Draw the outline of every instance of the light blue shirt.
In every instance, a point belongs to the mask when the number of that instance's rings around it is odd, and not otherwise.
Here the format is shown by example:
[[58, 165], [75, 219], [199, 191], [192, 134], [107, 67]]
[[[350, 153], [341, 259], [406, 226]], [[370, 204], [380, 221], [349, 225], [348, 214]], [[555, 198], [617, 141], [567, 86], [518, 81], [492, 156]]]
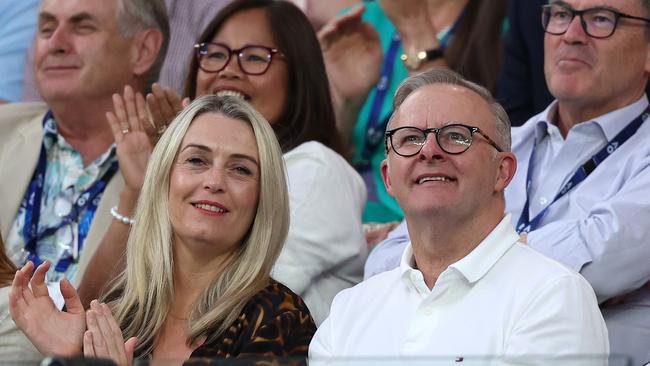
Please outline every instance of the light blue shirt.
[[0, 70], [2, 70], [2, 77], [0, 77], [0, 99], [5, 101], [16, 102], [20, 100], [22, 91], [23, 81], [23, 74], [27, 49], [32, 45], [35, 32], [37, 28], [37, 14], [41, 0], [2, 0], [0, 3]]
[[364, 270], [364, 280], [365, 280], [377, 274], [396, 268], [400, 265], [400, 260], [404, 251], [410, 240], [407, 229], [406, 221], [402, 220], [400, 224], [388, 233], [387, 237], [382, 241], [378, 243], [369, 255], [365, 263]]
[[[530, 232], [527, 241], [530, 246], [580, 272], [593, 287], [600, 302], [619, 295], [631, 293], [623, 304], [603, 307], [603, 314], [609, 330], [612, 353], [622, 353], [632, 355], [636, 365], [650, 360], [650, 290], [641, 287], [650, 280], [650, 120], [646, 120], [636, 133], [595, 169], [589, 177], [549, 207], [538, 229]], [[552, 201], [559, 190], [570, 178], [577, 168], [603, 147], [649, 105], [645, 95], [636, 102], [623, 108], [575, 125], [564, 139], [554, 122], [558, 102], [552, 103], [546, 110], [512, 131], [513, 151], [519, 160], [516, 175], [506, 190], [506, 211], [513, 213], [513, 223], [518, 221], [526, 200], [526, 179], [531, 153], [536, 139], [537, 145], [533, 159], [532, 184], [530, 188], [530, 217], [533, 217]]]
[[[650, 173], [650, 121], [646, 121], [633, 136], [597, 167], [589, 177], [556, 202], [550, 206], [538, 229], [528, 233], [528, 244], [545, 254], [562, 262], [583, 274], [594, 288], [600, 301], [635, 290], [650, 280]], [[581, 165], [602, 148], [647, 107], [648, 101], [644, 94], [640, 100], [626, 107], [574, 126], [564, 139], [556, 125], [550, 122], [556, 114], [557, 102], [552, 103], [544, 112], [532, 118], [523, 126], [512, 130], [513, 150], [519, 161], [515, 177], [506, 189], [506, 211], [513, 213], [514, 222], [518, 221], [526, 199], [526, 177], [534, 141], [538, 141], [533, 161], [532, 184], [530, 188], [530, 217], [533, 217], [551, 202], [561, 188]]]

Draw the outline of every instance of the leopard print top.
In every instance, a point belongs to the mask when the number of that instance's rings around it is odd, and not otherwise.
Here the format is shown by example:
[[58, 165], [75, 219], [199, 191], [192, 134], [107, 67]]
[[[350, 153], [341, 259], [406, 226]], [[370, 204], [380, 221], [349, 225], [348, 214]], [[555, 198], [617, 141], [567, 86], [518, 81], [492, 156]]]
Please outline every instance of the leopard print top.
[[281, 283], [271, 280], [269, 285], [249, 300], [244, 307], [239, 317], [223, 335], [213, 342], [204, 344], [195, 350], [190, 359], [203, 358], [255, 357], [266, 356], [286, 357], [297, 356], [306, 357], [308, 352], [308, 346], [316, 330], [316, 327], [307, 307], [301, 298]]

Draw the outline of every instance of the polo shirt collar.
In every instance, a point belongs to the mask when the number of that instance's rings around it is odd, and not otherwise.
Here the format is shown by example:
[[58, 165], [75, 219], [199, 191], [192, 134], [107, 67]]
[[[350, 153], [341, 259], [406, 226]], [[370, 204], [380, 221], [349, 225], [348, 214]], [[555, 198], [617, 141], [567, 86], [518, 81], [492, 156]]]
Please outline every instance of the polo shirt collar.
[[515, 231], [511, 220], [511, 214], [507, 214], [501, 221], [479, 245], [465, 257], [449, 266], [455, 269], [464, 276], [469, 283], [474, 283], [481, 279], [512, 246], [519, 240], [519, 236]]
[[[481, 279], [512, 246], [519, 240], [519, 236], [515, 231], [512, 222], [511, 214], [506, 214], [500, 222], [477, 247], [466, 256], [448, 267], [453, 269], [465, 278], [468, 283], [474, 283]], [[414, 268], [415, 262], [411, 243], [409, 242], [403, 253], [400, 264], [400, 272], [403, 279], [407, 280], [413, 271], [420, 272]]]

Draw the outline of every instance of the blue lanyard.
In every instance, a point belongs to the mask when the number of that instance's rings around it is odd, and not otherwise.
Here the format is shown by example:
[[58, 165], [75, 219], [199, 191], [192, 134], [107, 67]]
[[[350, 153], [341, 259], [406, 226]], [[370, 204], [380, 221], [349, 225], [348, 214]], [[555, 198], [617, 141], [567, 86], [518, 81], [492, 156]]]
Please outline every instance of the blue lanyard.
[[398, 51], [401, 44], [399, 33], [395, 32], [392, 37], [390, 45], [385, 57], [385, 62], [383, 63], [379, 81], [376, 87], [376, 92], [372, 104], [367, 124], [366, 139], [361, 155], [361, 161], [358, 165], [359, 168], [369, 168], [371, 158], [375, 150], [382, 142], [386, 126], [388, 122], [388, 118], [380, 119], [381, 112], [388, 89]]
[[[47, 159], [45, 146], [42, 142], [38, 163], [22, 205], [25, 209], [25, 220], [23, 230], [23, 236], [25, 243], [26, 259], [33, 261], [36, 266], [40, 265], [42, 261], [38, 256], [36, 251], [38, 241], [54, 234], [65, 225], [79, 224], [78, 233], [75, 238], [72, 230], [73, 242], [77, 249], [70, 253], [66, 250], [55, 265], [55, 271], [61, 273], [66, 272], [70, 264], [77, 261], [76, 252], [80, 252], [88, 232], [89, 227], [106, 185], [118, 170], [118, 164], [115, 160], [103, 175], [78, 197], [72, 206], [70, 212], [62, 218], [59, 224], [39, 231], [39, 225], [42, 201], [42, 195], [45, 184], [45, 179]], [[43, 124], [52, 117], [51, 111], [44, 117]], [[80, 216], [85, 211], [83, 222], [79, 222]]]
[[550, 206], [587, 178], [604, 160], [612, 154], [630, 138], [633, 136], [647, 118], [650, 111], [650, 105], [642, 113], [633, 120], [622, 130], [604, 147], [584, 163], [562, 187], [552, 201], [545, 207], [531, 220], [529, 215], [530, 189], [532, 185], [533, 161], [537, 141], [534, 143], [529, 160], [526, 182], [526, 200], [519, 220], [516, 229], [518, 233], [527, 233], [538, 228], [542, 220], [547, 213]]

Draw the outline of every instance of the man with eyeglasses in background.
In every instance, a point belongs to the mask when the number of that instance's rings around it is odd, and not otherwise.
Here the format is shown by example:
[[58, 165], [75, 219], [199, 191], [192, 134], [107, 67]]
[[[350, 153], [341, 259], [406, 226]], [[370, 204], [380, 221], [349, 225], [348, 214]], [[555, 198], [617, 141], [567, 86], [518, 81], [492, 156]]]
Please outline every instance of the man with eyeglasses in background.
[[[118, 214], [125, 209], [116, 206], [124, 183], [118, 164], [114, 135], [105, 113], [113, 110], [113, 94], [122, 92], [126, 86], [143, 93], [157, 78], [164, 58], [169, 36], [168, 16], [162, 0], [44, 0], [39, 10], [36, 36], [34, 69], [39, 90], [46, 103], [23, 103], [0, 106], [0, 203], [0, 231], [6, 242], [6, 252], [19, 267], [29, 260], [36, 264], [48, 260], [51, 264], [47, 277], [51, 295], [59, 307], [64, 303], [58, 285], [64, 278], [73, 283], [81, 278], [83, 270], [111, 223], [112, 215], [127, 231], [126, 219]], [[121, 134], [140, 133], [122, 125]]]
[[[344, 290], [334, 299], [329, 316], [317, 331], [310, 346], [310, 358], [329, 357], [449, 356], [459, 360], [469, 356], [518, 356], [582, 354], [604, 356], [608, 354], [607, 332], [592, 289], [580, 275], [557, 262], [520, 243], [509, 215], [504, 214], [505, 203], [503, 192], [515, 173], [516, 159], [510, 149], [510, 125], [507, 115], [486, 89], [463, 79], [453, 71], [439, 69], [408, 77], [397, 91], [385, 138], [387, 157], [382, 164], [382, 176], [388, 192], [395, 197], [404, 212], [411, 240], [403, 254], [398, 268], [377, 275], [350, 289]], [[602, 357], [591, 364], [605, 363]]]
[[513, 150], [518, 160], [518, 170], [506, 192], [506, 211], [512, 213], [517, 230], [530, 246], [580, 272], [590, 283], [596, 292], [609, 333], [611, 352], [631, 356], [634, 366], [650, 361], [650, 288], [644, 286], [650, 279], [650, 127], [648, 101], [645, 90], [650, 72], [650, 0], [566, 0], [553, 2], [543, 7], [542, 22], [545, 32], [545, 74], [549, 90], [556, 100], [543, 112], [527, 121], [521, 128], [513, 129]]
[[[608, 329], [612, 352], [631, 356], [635, 365], [650, 361], [650, 289], [647, 284], [650, 279], [650, 167], [650, 122], [645, 122], [648, 111], [648, 99], [644, 93], [650, 71], [650, 0], [567, 1], [552, 1], [542, 9], [542, 26], [545, 31], [545, 75], [550, 92], [556, 99], [545, 111], [527, 121], [522, 127], [512, 129], [512, 150], [518, 161], [517, 173], [505, 192], [507, 212], [511, 212], [518, 231], [530, 246], [580, 272], [594, 288]], [[369, 256], [366, 266], [366, 277], [394, 265], [398, 259], [393, 253], [407, 240], [408, 232], [394, 233]]]

